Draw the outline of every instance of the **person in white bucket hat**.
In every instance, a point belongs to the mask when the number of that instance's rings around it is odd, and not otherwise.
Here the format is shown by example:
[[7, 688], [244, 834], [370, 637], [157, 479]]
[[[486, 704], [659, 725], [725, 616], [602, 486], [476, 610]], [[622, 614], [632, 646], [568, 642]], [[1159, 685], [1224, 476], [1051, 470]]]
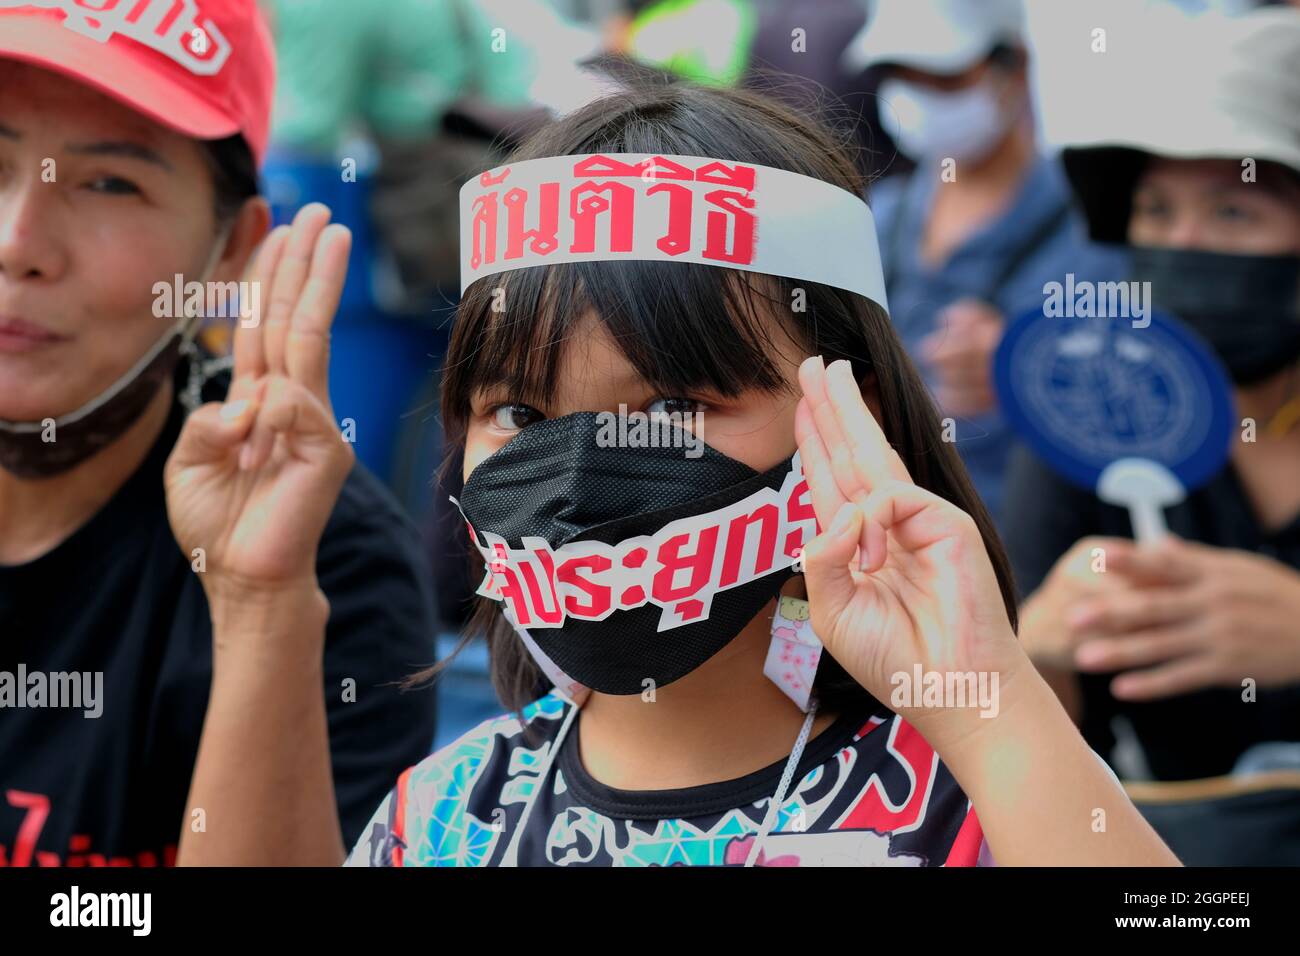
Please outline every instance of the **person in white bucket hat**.
[[1087, 243], [1072, 209], [1068, 185], [1058, 163], [1040, 153], [1035, 140], [1020, 0], [880, 0], [871, 19], [843, 55], [846, 70], [882, 67], [888, 72], [879, 89], [880, 124], [916, 166], [914, 171], [885, 178], [872, 191], [893, 318], [906, 347], [918, 363], [949, 422], [953, 440], [982, 498], [996, 516], [1001, 510], [1003, 477], [1013, 437], [999, 413], [992, 386], [992, 358], [1007, 320], [1040, 303], [1043, 283], [1070, 274], [1093, 281], [1119, 277], [1124, 259]]
[[850, 43], [844, 54], [846, 66], [860, 71], [876, 63], [897, 63], [934, 74], [959, 74], [977, 65], [997, 43], [1018, 41], [1023, 28], [1023, 10], [1020, 0], [927, 0], [921, 3], [891, 0], [879, 0], [873, 7], [872, 16]]
[[[1104, 755], [1113, 747], [1112, 719], [1129, 720], [1148, 766], [1130, 768], [1164, 781], [1230, 774], [1250, 747], [1300, 737], [1300, 472], [1300, 181], [1300, 11], [1271, 7], [1235, 19], [1205, 17], [1191, 22], [1169, 49], [1177, 55], [1150, 84], [1116, 86], [1116, 101], [1098, 104], [1110, 127], [1068, 144], [1063, 159], [1095, 239], [1130, 247], [1133, 279], [1150, 282], [1152, 302], [1193, 328], [1214, 349], [1232, 380], [1240, 430], [1223, 471], [1166, 513], [1172, 536], [1152, 551], [1133, 547], [1127, 514], [1066, 483], [1025, 452], [1013, 458], [1007, 489], [1018, 505], [1005, 519], [1009, 547], [1024, 594], [1021, 640], [1076, 716], [1090, 743]], [[1089, 573], [1087, 557], [1096, 546], [1106, 549], [1107, 574]], [[1258, 685], [1256, 700], [1243, 704], [1244, 681]]]

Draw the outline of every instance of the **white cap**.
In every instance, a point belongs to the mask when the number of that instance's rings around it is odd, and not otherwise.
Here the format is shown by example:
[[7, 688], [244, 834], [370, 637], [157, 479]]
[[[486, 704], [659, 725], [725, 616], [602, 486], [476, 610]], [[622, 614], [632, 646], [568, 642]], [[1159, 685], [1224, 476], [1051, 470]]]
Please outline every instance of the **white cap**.
[[1023, 30], [1024, 12], [1020, 0], [874, 0], [874, 12], [866, 24], [850, 42], [844, 54], [843, 65], [849, 72], [858, 72], [872, 65], [887, 63], [896, 64], [932, 73], [950, 75], [962, 73], [981, 62], [1000, 43], [1019, 43]]
[[1300, 172], [1300, 10], [1271, 6], [1235, 18], [1209, 14], [1185, 21], [1178, 30], [1163, 24], [1160, 60], [1091, 92], [1093, 108], [1077, 120], [1077, 130], [1065, 137], [1063, 157], [1071, 182], [1083, 205], [1093, 238], [1103, 241], [1121, 241], [1126, 233], [1133, 187], [1147, 158], [1152, 155], [1179, 159], [1210, 158], [1279, 162]]

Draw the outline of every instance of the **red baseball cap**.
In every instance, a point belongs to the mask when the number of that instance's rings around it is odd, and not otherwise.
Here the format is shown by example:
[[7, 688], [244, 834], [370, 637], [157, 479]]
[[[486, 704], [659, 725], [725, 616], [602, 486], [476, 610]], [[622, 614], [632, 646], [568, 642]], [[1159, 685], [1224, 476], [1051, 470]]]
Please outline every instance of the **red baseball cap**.
[[268, 25], [255, 0], [0, 0], [0, 58], [23, 60], [82, 81], [169, 128], [198, 139], [219, 139], [242, 133], [260, 166], [268, 140], [275, 69], [274, 52]]

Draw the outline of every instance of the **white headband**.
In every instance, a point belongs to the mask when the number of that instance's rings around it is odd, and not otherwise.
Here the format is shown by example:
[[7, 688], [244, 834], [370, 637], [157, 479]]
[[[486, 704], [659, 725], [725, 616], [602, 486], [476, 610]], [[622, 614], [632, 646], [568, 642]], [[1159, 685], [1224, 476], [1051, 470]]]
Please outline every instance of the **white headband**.
[[461, 291], [480, 278], [513, 269], [564, 262], [636, 260], [692, 262], [810, 281], [858, 293], [888, 308], [873, 215], [862, 199], [825, 181], [774, 168], [697, 157], [644, 154], [589, 154], [534, 159], [483, 173], [460, 190]]

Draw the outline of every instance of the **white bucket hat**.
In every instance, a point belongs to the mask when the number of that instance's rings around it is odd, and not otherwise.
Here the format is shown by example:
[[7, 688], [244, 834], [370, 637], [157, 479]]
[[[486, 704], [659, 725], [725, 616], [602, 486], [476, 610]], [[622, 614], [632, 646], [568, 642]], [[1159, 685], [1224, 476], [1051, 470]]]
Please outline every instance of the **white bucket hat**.
[[1161, 33], [1161, 48], [1141, 73], [1116, 77], [1092, 97], [1092, 106], [1072, 134], [1064, 137], [1063, 161], [1087, 219], [1093, 240], [1122, 243], [1127, 233], [1133, 187], [1151, 155], [1181, 159], [1212, 158], [1277, 162], [1300, 172], [1300, 11], [1287, 7], [1270, 7], [1237, 17], [1199, 16]]
[[1019, 44], [1023, 30], [1024, 12], [1020, 0], [875, 0], [871, 17], [846, 48], [842, 63], [847, 71], [855, 73], [873, 65], [889, 63], [943, 75], [959, 74], [978, 64], [1000, 43]]

